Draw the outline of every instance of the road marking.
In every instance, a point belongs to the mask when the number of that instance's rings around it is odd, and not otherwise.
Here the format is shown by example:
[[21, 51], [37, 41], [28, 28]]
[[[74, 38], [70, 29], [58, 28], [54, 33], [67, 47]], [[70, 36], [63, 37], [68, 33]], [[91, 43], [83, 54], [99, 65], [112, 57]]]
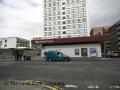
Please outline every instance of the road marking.
[[54, 85], [54, 87], [46, 85], [42, 85], [42, 86], [47, 88], [51, 90], [59, 90], [57, 88], [59, 87], [55, 87]]
[[89, 89], [94, 88], [99, 88], [99, 86], [97, 85], [91, 85], [93, 86], [88, 86]]
[[120, 88], [120, 86], [110, 86], [110, 88], [118, 88], [116, 89]]
[[66, 88], [78, 88], [78, 86], [76, 85], [65, 85]]

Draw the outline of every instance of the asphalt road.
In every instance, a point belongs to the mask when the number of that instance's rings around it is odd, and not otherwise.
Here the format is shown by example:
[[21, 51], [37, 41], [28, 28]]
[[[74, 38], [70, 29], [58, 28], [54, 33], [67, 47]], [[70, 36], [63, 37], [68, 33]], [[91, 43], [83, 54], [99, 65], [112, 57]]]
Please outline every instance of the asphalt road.
[[[15, 62], [17, 61], [9, 62], [0, 62], [0, 79], [1, 81], [18, 80], [29, 80], [55, 82], [60, 82], [65, 84], [66, 85], [83, 85], [83, 87], [86, 85], [105, 85], [106, 83], [106, 87], [108, 85], [115, 85], [117, 86], [115, 87], [120, 89], [120, 61], [116, 61], [112, 60], [110, 61], [79, 61], [61, 62], [52, 62], [34, 61], [27, 61]], [[97, 88], [97, 86], [92, 86], [95, 88]], [[79, 89], [75, 89], [73, 90], [77, 90]], [[68, 89], [71, 90], [73, 89]], [[66, 90], [68, 90], [67, 88]]]

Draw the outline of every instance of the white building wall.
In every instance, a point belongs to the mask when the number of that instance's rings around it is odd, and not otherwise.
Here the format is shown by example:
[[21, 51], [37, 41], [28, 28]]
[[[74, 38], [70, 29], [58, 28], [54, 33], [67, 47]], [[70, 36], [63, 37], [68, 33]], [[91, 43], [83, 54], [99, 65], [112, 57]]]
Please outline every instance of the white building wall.
[[0, 48], [8, 48], [4, 46], [7, 45], [7, 42], [4, 41], [8, 39], [5, 38], [0, 38]]
[[[56, 50], [62, 52], [62, 53], [71, 57], [81, 57], [81, 48], [87, 48], [88, 53], [88, 57], [92, 57], [90, 55], [90, 48], [96, 48], [97, 52], [97, 57], [101, 57], [101, 45], [99, 44], [75, 44], [71, 45], [58, 45], [48, 46], [44, 46], [44, 49], [42, 51], [42, 56], [44, 56], [44, 52], [51, 50]], [[79, 55], [75, 55], [75, 49], [79, 49]]]
[[[22, 38], [14, 37], [9, 37], [5, 38], [0, 38], [0, 48], [5, 48], [3, 49], [12, 48], [21, 48], [30, 47], [30, 42], [27, 40]], [[21, 45], [21, 46], [20, 47], [20, 45]]]
[[16, 48], [16, 37], [9, 37], [11, 38], [7, 39], [7, 48]]

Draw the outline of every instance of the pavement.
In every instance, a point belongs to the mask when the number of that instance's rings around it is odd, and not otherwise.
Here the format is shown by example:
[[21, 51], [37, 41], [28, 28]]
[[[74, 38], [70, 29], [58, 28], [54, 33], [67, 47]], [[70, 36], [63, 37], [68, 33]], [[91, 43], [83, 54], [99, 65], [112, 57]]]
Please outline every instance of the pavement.
[[[71, 61], [114, 61], [112, 60], [117, 61], [118, 60], [119, 62], [120, 58], [114, 58], [100, 57], [83, 57], [81, 58], [71, 58]], [[41, 57], [35, 57], [30, 60], [34, 61], [45, 61], [45, 59]], [[15, 61], [14, 57], [13, 59], [0, 59], [0, 62], [4, 62]], [[22, 60], [23, 62], [23, 59]]]
[[[14, 81], [18, 80], [19, 81], [24, 80], [22, 81], [30, 80], [46, 82], [50, 82], [47, 84], [49, 88], [51, 85], [51, 83], [62, 83], [63, 86], [60, 85], [60, 87], [64, 88], [64, 90], [90, 90], [88, 89], [94, 90], [96, 88], [103, 88], [103, 86], [106, 89], [101, 89], [99, 90], [113, 90], [111, 88], [120, 90], [120, 61], [118, 60], [113, 60], [115, 59], [107, 61], [105, 60], [99, 61], [95, 60], [91, 61], [87, 60], [83, 61], [84, 60], [80, 61], [60, 62], [53, 62], [35, 61], [16, 61], [0, 62], [0, 81], [4, 82], [5, 81], [10, 81], [10, 80]], [[40, 90], [40, 87], [38, 86], [33, 88], [34, 87], [28, 86], [14, 86], [3, 86], [5, 85], [1, 86], [0, 85], [0, 90], [18, 90], [20, 89], [4, 89], [7, 88], [19, 88], [23, 87], [20, 90], [30, 90], [29, 88], [32, 88], [32, 89], [31, 90]], [[26, 87], [26, 89], [22, 89], [25, 88]], [[109, 88], [107, 89], [106, 88], [106, 87]], [[95, 88], [94, 89], [90, 89], [93, 88]], [[3, 84], [0, 84], [1, 85]]]
[[116, 60], [120, 60], [120, 58], [114, 58], [102, 57], [83, 57], [81, 58], [71, 58], [72, 61], [104, 61], [108, 60], [106, 61], [111, 60], [109, 61]]

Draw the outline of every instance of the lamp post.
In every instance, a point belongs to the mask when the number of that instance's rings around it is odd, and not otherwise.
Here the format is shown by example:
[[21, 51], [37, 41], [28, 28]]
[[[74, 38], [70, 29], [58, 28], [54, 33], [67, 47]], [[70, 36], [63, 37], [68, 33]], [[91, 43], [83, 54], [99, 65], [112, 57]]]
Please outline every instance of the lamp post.
[[106, 57], [106, 37], [105, 35], [104, 46], [104, 57]]
[[15, 52], [15, 61], [17, 61], [17, 45], [16, 43]]
[[104, 40], [104, 57], [106, 56], [106, 52], [105, 45], [106, 47], [105, 43], [106, 43]]
[[1, 50], [2, 41], [0, 41], [0, 48]]

